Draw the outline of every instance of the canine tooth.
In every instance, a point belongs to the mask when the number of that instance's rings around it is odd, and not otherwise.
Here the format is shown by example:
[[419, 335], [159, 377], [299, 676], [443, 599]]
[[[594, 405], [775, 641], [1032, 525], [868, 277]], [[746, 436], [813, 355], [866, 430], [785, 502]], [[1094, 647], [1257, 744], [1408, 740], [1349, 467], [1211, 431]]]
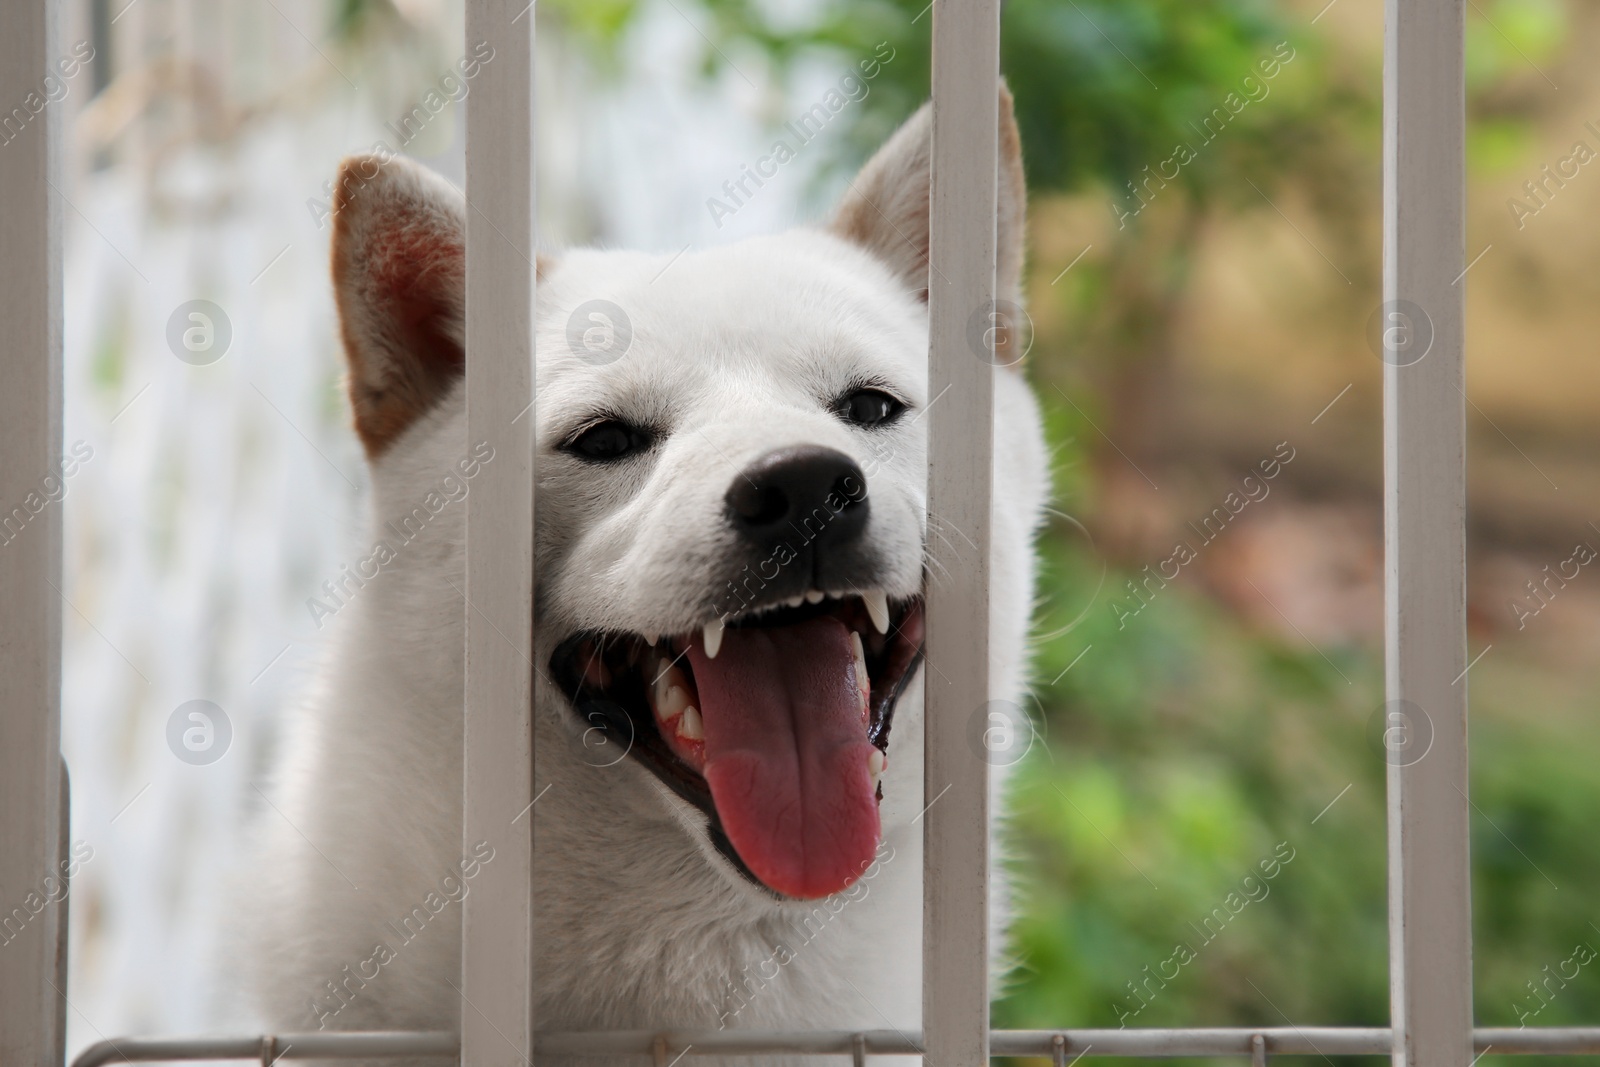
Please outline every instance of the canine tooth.
[[820, 602], [825, 598], [825, 594], [820, 591], [812, 590], [804, 594], [804, 599], [809, 603], [813, 605]]
[[886, 757], [882, 751], [875, 748], [869, 753], [868, 762], [868, 768], [875, 782], [886, 768]]
[[643, 635], [647, 645], [653, 648], [657, 645], [659, 638], [659, 634], [647, 633]]
[[675, 662], [664, 657], [657, 657], [654, 664], [655, 671], [652, 694], [654, 706], [660, 709], [666, 704], [670, 692], [675, 688], [687, 693], [689, 685], [688, 679]]
[[691, 707], [687, 691], [680, 685], [671, 685], [667, 690], [664, 698], [658, 705], [657, 710], [659, 717], [665, 721], [670, 722], [682, 715]]
[[691, 740], [703, 740], [703, 726], [700, 714], [694, 706], [688, 704], [682, 712], [677, 731], [680, 738]]
[[863, 645], [859, 633], [851, 630], [850, 635], [853, 651], [855, 676], [857, 685], [865, 702], [868, 696], [870, 683], [864, 655]]
[[874, 626], [881, 635], [888, 632], [890, 618], [886, 594], [880, 590], [860, 594]]
[[703, 641], [706, 655], [708, 659], [714, 659], [719, 652], [724, 630], [724, 623], [719, 619], [713, 622], [705, 624], [703, 631]]

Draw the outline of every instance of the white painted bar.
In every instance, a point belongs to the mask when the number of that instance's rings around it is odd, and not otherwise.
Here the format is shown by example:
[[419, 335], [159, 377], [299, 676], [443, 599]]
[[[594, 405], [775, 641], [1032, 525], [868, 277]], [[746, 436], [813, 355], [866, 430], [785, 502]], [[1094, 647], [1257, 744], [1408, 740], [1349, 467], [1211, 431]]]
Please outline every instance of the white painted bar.
[[[1251, 1056], [1253, 1038], [1262, 1037], [1270, 1054], [1389, 1055], [1391, 1035], [1389, 1029], [1342, 1027], [1283, 1027], [1275, 1028], [1031, 1030], [999, 1030], [991, 1033], [992, 1056], [1050, 1057], [1055, 1037], [1062, 1036], [1069, 1057], [1146, 1057]], [[660, 1040], [670, 1059], [681, 1054], [684, 1058], [773, 1055], [838, 1056], [848, 1054], [859, 1037], [873, 1056], [913, 1056], [923, 1051], [922, 1035], [895, 1030], [851, 1031], [755, 1032], [728, 1030], [720, 1031], [632, 1031], [541, 1033], [535, 1046], [538, 1054], [558, 1057], [647, 1056]], [[1600, 1040], [1600, 1029], [1589, 1030], [1588, 1041]]]
[[8, 942], [0, 946], [0, 1065], [56, 1064], [62, 1061], [61, 997], [54, 989], [63, 905], [48, 906], [35, 916], [26, 902], [31, 895], [43, 895], [42, 879], [61, 873], [55, 868], [61, 813], [59, 736], [61, 617], [61, 505], [47, 504], [32, 517], [25, 501], [48, 475], [61, 475], [61, 209], [48, 184], [60, 185], [59, 140], [61, 106], [45, 103], [40, 83], [59, 53], [56, 29], [57, 6], [44, 0], [16, 0], [7, 4], [0, 49], [0, 204], [0, 244], [7, 276], [0, 288], [0, 478], [0, 629], [0, 923]]
[[262, 1060], [263, 1049], [271, 1050], [270, 1060], [386, 1058], [454, 1056], [460, 1047], [455, 1034], [448, 1032], [408, 1031], [377, 1031], [355, 1032], [319, 1031], [270, 1035], [118, 1038], [99, 1041], [87, 1047], [73, 1061], [71, 1067], [103, 1067], [106, 1063], [208, 1060]]
[[[1054, 1049], [1054, 1039], [1059, 1035], [1071, 1057], [1146, 1057], [1251, 1056], [1253, 1038], [1261, 1036], [1271, 1054], [1388, 1055], [1391, 1037], [1389, 1029], [1342, 1027], [1281, 1027], [1258, 1029], [1230, 1028], [1171, 1029], [997, 1030], [991, 1034], [992, 1056], [1049, 1057]], [[535, 1046], [538, 1054], [565, 1057], [648, 1056], [659, 1040], [670, 1058], [682, 1054], [685, 1058], [774, 1055], [837, 1056], [849, 1053], [857, 1038], [863, 1041], [870, 1056], [913, 1056], [923, 1050], [921, 1035], [897, 1030], [772, 1032], [721, 1031], [633, 1031], [541, 1033]], [[1589, 1040], [1600, 1038], [1600, 1030], [1590, 1029]]]
[[1464, 0], [1386, 0], [1384, 95], [1384, 296], [1387, 312], [1397, 300], [1412, 303], [1393, 324], [1426, 331], [1432, 345], [1416, 363], [1417, 350], [1385, 362], [1386, 715], [1401, 699], [1415, 706], [1401, 723], [1415, 746], [1430, 732], [1432, 747], [1389, 758], [1390, 970], [1395, 1067], [1461, 1067], [1473, 1060], [1465, 603], [1464, 152], [1465, 100], [1463, 70]]
[[[1267, 1055], [1391, 1056], [1392, 1030], [1385, 1028], [1298, 1026], [1259, 1028], [1000, 1030], [991, 1032], [991, 1055], [1046, 1057], [1055, 1052], [1058, 1036], [1065, 1052], [1075, 1058], [1252, 1057], [1258, 1039]], [[776, 1055], [840, 1057], [859, 1045], [872, 1056], [913, 1056], [922, 1054], [922, 1035], [895, 1030], [853, 1031], [631, 1031], [539, 1033], [535, 1045], [536, 1057], [656, 1057], [660, 1051], [671, 1057], [704, 1058]], [[135, 1038], [123, 1037], [96, 1042], [77, 1056], [71, 1067], [98, 1067], [120, 1061], [260, 1060], [262, 1048], [272, 1049], [275, 1059], [358, 1059], [376, 1057], [431, 1057], [456, 1054], [457, 1036], [449, 1032], [316, 1032], [307, 1034]], [[1514, 1055], [1600, 1055], [1600, 1027], [1554, 1027], [1550, 1028], [1478, 1028], [1473, 1031], [1474, 1051]]]
[[933, 125], [929, 295], [930, 323], [929, 424], [929, 579], [925, 678], [927, 726], [925, 754], [923, 1014], [927, 1063], [933, 1067], [970, 1067], [987, 1062], [989, 1029], [988, 948], [988, 764], [969, 742], [969, 726], [989, 700], [989, 570], [993, 378], [992, 334], [982, 331], [992, 349], [987, 359], [969, 343], [969, 322], [995, 307], [999, 0], [947, 0], [933, 5]]
[[487, 440], [495, 451], [468, 503], [464, 781], [464, 849], [488, 840], [496, 854], [463, 904], [461, 1063], [467, 1067], [522, 1067], [532, 1054], [532, 831], [533, 551], [533, 373], [536, 221], [533, 156], [533, 13], [527, 0], [466, 0], [466, 44], [470, 50], [486, 40], [494, 50], [494, 63], [484, 64], [467, 105], [466, 387], [469, 448]]

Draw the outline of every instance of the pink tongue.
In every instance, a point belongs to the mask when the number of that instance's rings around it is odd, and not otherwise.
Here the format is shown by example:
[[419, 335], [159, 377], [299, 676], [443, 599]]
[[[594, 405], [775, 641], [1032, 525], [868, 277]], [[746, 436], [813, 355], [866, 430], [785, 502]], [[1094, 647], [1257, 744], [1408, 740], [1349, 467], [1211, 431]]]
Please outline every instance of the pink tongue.
[[878, 806], [867, 763], [871, 752], [855, 677], [850, 631], [836, 619], [823, 617], [788, 627], [727, 629], [717, 659], [708, 659], [698, 641], [689, 649], [703, 722], [706, 778], [723, 827], [740, 858], [764, 884], [788, 897], [815, 898], [838, 892], [853, 883], [871, 863], [880, 837]]

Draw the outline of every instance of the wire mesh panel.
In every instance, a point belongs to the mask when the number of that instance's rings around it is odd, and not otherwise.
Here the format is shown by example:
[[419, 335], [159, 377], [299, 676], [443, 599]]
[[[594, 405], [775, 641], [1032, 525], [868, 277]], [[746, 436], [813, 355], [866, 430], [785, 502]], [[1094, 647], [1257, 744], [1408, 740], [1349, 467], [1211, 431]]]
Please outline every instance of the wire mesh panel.
[[0, 150], [0, 242], [9, 276], [0, 288], [0, 328], [6, 340], [0, 371], [0, 519], [5, 531], [0, 552], [0, 583], [6, 609], [0, 613], [0, 932], [0, 1064], [60, 1063], [66, 1003], [58, 989], [57, 960], [65, 929], [58, 850], [62, 808], [59, 746], [61, 498], [61, 323], [60, 208], [51, 192], [59, 173], [57, 148], [60, 107], [50, 107], [43, 81], [56, 50], [54, 6], [42, 0], [21, 0], [7, 6], [4, 33], [0, 33], [0, 87], [6, 142]]
[[927, 1060], [938, 1065], [981, 1063], [988, 1056], [988, 765], [968, 745], [969, 722], [989, 703], [989, 576], [996, 258], [999, 3], [995, 0], [933, 5], [933, 118], [929, 285], [930, 322], [928, 551], [931, 556], [924, 683], [926, 695], [923, 1005]]
[[465, 848], [487, 840], [501, 858], [463, 902], [463, 960], [460, 1013], [461, 1061], [469, 1067], [506, 1067], [527, 1062], [532, 1045], [532, 873], [533, 502], [533, 342], [536, 274], [532, 105], [533, 5], [519, 0], [467, 0], [467, 42], [490, 41], [499, 61], [483, 68], [468, 105], [467, 155], [466, 336], [467, 419], [469, 443], [488, 442], [498, 462], [483, 469], [488, 482], [468, 499], [466, 606]]

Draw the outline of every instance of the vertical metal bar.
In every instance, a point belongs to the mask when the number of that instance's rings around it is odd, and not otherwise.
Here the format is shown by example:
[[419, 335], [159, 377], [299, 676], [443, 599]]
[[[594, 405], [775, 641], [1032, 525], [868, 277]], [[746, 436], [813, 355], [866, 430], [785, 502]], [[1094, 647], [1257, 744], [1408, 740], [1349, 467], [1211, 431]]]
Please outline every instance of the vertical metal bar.
[[18, 0], [8, 4], [0, 46], [0, 239], [8, 275], [0, 290], [0, 494], [0, 693], [0, 1003], [0, 1064], [58, 1064], [63, 1058], [59, 995], [55, 989], [58, 924], [51, 905], [35, 910], [49, 894], [43, 879], [61, 874], [55, 866], [60, 814], [59, 735], [61, 506], [45, 500], [40, 481], [61, 475], [61, 214], [50, 184], [59, 185], [59, 106], [47, 101], [42, 81], [57, 54], [56, 5], [43, 0]]
[[1388, 757], [1391, 992], [1395, 1067], [1462, 1067], [1473, 1060], [1472, 1023], [1465, 600], [1464, 196], [1464, 0], [1386, 0], [1384, 139], [1384, 238], [1386, 601], [1386, 753]]
[[52, 926], [50, 937], [54, 945], [55, 957], [53, 963], [55, 988], [63, 995], [56, 998], [54, 1024], [58, 1054], [50, 1063], [61, 1063], [64, 1056], [68, 1008], [66, 995], [69, 973], [69, 950], [70, 880], [67, 872], [71, 869], [71, 829], [70, 776], [64, 757], [58, 757], [58, 828], [53, 860], [53, 874], [67, 884], [63, 889], [61, 898], [51, 912]]
[[992, 330], [996, 275], [999, 0], [948, 2], [934, 4], [932, 178], [930, 212], [930, 371], [929, 448], [928, 538], [930, 555], [925, 680], [926, 695], [923, 1019], [927, 1063], [933, 1067], [974, 1067], [988, 1063], [988, 764], [970, 742], [970, 724], [985, 717], [989, 691], [989, 565], [994, 356]]
[[466, 40], [469, 51], [487, 41], [495, 60], [482, 66], [467, 108], [466, 376], [468, 448], [486, 442], [495, 451], [468, 503], [464, 779], [464, 847], [469, 853], [485, 841], [495, 851], [463, 905], [461, 1061], [467, 1067], [518, 1067], [529, 1062], [533, 1045], [532, 981], [533, 719], [533, 522], [535, 227], [532, 5], [523, 0], [466, 0]]

